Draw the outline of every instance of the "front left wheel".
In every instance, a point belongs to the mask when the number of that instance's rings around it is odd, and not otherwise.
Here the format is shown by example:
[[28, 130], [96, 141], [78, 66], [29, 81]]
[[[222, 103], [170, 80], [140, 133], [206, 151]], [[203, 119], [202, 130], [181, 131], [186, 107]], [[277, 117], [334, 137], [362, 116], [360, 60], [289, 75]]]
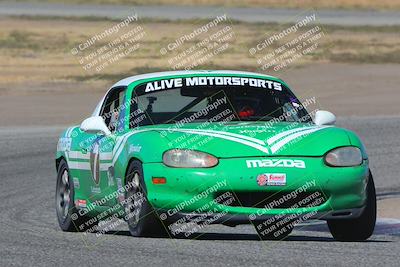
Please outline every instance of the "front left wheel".
[[132, 236], [139, 237], [159, 237], [168, 236], [168, 225], [164, 222], [161, 221], [157, 213], [147, 199], [147, 190], [144, 181], [143, 170], [141, 162], [135, 160], [129, 165], [126, 177], [126, 186], [125, 203], [124, 207], [129, 229]]
[[367, 187], [367, 198], [366, 205], [360, 217], [353, 219], [341, 219], [329, 220], [327, 221], [329, 229], [332, 235], [336, 240], [341, 241], [364, 241], [368, 239], [373, 233], [375, 227], [376, 219], [376, 196], [374, 183], [373, 178], [370, 172]]

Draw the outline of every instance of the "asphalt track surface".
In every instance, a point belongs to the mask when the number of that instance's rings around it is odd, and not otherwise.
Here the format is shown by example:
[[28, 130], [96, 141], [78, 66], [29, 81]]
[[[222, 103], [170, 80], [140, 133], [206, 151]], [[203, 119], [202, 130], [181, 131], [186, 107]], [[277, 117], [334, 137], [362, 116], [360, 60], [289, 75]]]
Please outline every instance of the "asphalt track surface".
[[19, 16], [23, 15], [36, 16], [41, 16], [80, 17], [84, 16], [95, 17], [104, 17], [116, 19], [122, 19], [136, 12], [140, 18], [149, 18], [174, 20], [181, 19], [192, 19], [215, 18], [215, 16], [225, 13], [229, 19], [246, 22], [273, 22], [282, 23], [295, 22], [302, 18], [307, 14], [317, 13], [317, 23], [348, 26], [365, 25], [377, 26], [392, 25], [400, 25], [400, 12], [396, 11], [377, 11], [339, 10], [308, 10], [264, 8], [259, 7], [255, 8], [227, 8], [207, 6], [167, 6], [143, 6], [105, 5], [87, 4], [80, 5], [48, 3], [42, 3], [0, 2], [0, 15], [8, 15]]
[[[397, 266], [400, 248], [400, 221], [380, 218], [375, 233], [369, 241], [344, 243], [334, 241], [327, 230], [325, 222], [297, 227], [286, 241], [260, 241], [252, 227], [246, 226], [231, 228], [224, 226], [211, 226], [202, 230], [196, 240], [181, 237], [177, 239], [163, 238], [135, 238], [130, 236], [124, 223], [117, 231], [103, 235], [62, 232], [58, 226], [54, 207], [55, 177], [54, 155], [56, 147], [57, 137], [64, 127], [26, 127], [24, 128], [0, 128], [0, 168], [1, 172], [0, 187], [0, 266], [75, 266], [99, 266], [128, 264], [128, 266], [158, 266], [221, 265], [235, 266], [244, 265], [250, 266], [281, 265], [289, 266], [306, 265], [316, 266], [327, 265], [346, 265]], [[391, 198], [399, 195], [400, 187], [398, 156], [400, 152], [398, 133], [400, 129], [400, 118], [341, 118], [338, 124], [355, 130], [365, 142], [369, 152], [379, 198]]]

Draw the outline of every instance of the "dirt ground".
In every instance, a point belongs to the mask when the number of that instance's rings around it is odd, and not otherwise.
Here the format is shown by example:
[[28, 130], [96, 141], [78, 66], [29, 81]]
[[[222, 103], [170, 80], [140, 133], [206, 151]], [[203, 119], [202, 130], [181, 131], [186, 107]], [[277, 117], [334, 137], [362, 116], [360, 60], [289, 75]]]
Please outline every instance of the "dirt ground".
[[[382, 0], [378, 1], [374, 0], [337, 0], [333, 1], [327, 0], [318, 0], [320, 1], [310, 0], [293, 1], [287, 0], [249, 0], [245, 1], [239, 0], [168, 0], [93, 0], [90, 2], [106, 4], [136, 4], [141, 5], [145, 4], [150, 5], [200, 5], [223, 6], [259, 7], [265, 7], [265, 6], [277, 8], [328, 8], [351, 9], [357, 8], [360, 9], [396, 9], [400, 8], [400, 3], [396, 0]], [[77, 3], [83, 3], [87, 4], [88, 0], [71, 0], [68, 2]], [[61, 0], [45, 0], [49, 2], [64, 2]], [[27, 1], [34, 2], [39, 0], [24, 0]]]
[[[85, 19], [23, 18], [1, 17], [0, 26], [0, 94], [7, 90], [22, 90], [26, 91], [37, 90], [36, 84], [52, 91], [59, 90], [60, 86], [46, 88], [50, 84], [73, 84], [77, 81], [91, 81], [101, 79], [111, 83], [116, 80], [134, 74], [171, 69], [175, 65], [168, 63], [169, 59], [195, 44], [204, 41], [208, 34], [202, 34], [184, 43], [164, 57], [160, 53], [161, 49], [203, 25], [206, 22], [189, 20], [173, 22], [141, 21], [130, 28], [141, 26], [145, 34], [139, 43], [141, 48], [98, 72], [92, 70], [85, 70], [79, 63], [80, 58], [88, 56], [99, 48], [123, 34], [124, 30], [97, 42], [77, 56], [73, 56], [71, 52], [74, 48], [115, 25], [116, 21]], [[307, 65], [334, 63], [365, 64], [400, 64], [399, 41], [398, 34], [400, 27], [321, 27], [322, 38], [315, 40], [316, 49], [297, 59], [292, 65], [297, 68]], [[227, 24], [231, 28], [232, 38], [226, 39], [223, 43], [229, 47], [218, 55], [204, 61], [197, 67], [204, 69], [231, 69], [256, 71], [260, 66], [256, 60], [264, 55], [263, 51], [254, 56], [249, 55], [249, 49], [254, 47], [268, 36], [283, 30], [286, 26], [270, 24], [255, 24], [245, 23]], [[284, 42], [273, 44], [274, 49], [295, 37], [293, 36]], [[32, 88], [27, 88], [26, 84], [34, 84]], [[201, 51], [197, 49], [196, 53]]]

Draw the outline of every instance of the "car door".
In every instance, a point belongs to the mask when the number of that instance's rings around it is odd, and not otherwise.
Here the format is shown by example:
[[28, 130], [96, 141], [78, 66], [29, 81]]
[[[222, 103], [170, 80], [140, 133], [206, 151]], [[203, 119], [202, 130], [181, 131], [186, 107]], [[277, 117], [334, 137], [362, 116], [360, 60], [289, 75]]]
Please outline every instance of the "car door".
[[102, 135], [94, 135], [90, 136], [90, 146], [87, 152], [89, 160], [89, 170], [85, 173], [84, 178], [87, 182], [88, 187], [86, 191], [89, 195], [89, 200], [103, 206], [112, 206], [116, 203], [114, 198], [109, 197], [117, 188], [117, 182], [114, 177], [113, 158], [113, 151], [115, 144], [116, 137], [121, 134], [123, 130], [125, 94], [125, 87], [118, 87], [110, 90], [105, 99], [102, 107], [100, 113], [112, 134], [108, 136]]

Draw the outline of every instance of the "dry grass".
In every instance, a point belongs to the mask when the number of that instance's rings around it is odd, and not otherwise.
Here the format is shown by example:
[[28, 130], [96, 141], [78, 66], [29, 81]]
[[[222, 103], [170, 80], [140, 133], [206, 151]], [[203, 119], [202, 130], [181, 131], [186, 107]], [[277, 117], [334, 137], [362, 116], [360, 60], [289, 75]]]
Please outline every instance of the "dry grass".
[[[139, 73], [170, 69], [166, 58], [160, 55], [159, 51], [161, 47], [177, 38], [182, 34], [189, 33], [203, 22], [184, 21], [176, 22], [163, 22], [145, 21], [140, 23], [147, 33], [141, 43], [141, 47], [137, 52], [122, 59], [99, 73], [87, 72], [82, 69], [76, 57], [72, 56], [70, 52], [71, 48], [116, 23], [111, 21], [99, 21], [56, 19], [1, 18], [0, 43], [0, 91], [8, 85], [25, 85], [31, 83], [43, 84], [54, 81], [60, 82], [81, 81], [97, 79], [109, 82], [117, 80], [122, 77]], [[292, 66], [297, 67], [307, 64], [326, 62], [382, 63], [400, 63], [400, 41], [398, 37], [399, 27], [384, 27], [374, 28], [358, 27], [354, 28], [328, 27], [324, 29], [328, 36], [321, 40], [320, 49], [297, 62]], [[230, 43], [230, 48], [223, 53], [207, 61], [197, 68], [259, 70], [254, 58], [249, 55], [248, 49], [262, 39], [267, 33], [283, 27], [275, 24], [260, 24], [236, 23], [231, 25], [236, 37]]]
[[[70, 0], [69, 3], [83, 3], [87, 4], [89, 2], [107, 4], [125, 4], [148, 5], [200, 5], [223, 6], [259, 7], [288, 8], [308, 8], [349, 9], [400, 9], [400, 0], [382, 0], [378, 1], [374, 0], [302, 0], [295, 1], [291, 0], [248, 0], [244, 1], [238, 0], [94, 0], [90, 1], [82, 0]], [[46, 0], [50, 2], [65, 2], [60, 0]]]

